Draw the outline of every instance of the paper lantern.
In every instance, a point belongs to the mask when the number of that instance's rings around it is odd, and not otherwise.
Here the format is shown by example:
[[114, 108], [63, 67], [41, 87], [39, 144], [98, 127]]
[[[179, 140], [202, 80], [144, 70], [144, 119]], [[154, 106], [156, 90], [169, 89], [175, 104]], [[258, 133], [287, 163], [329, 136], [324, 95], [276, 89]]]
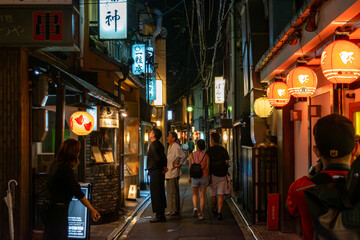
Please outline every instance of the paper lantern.
[[80, 135], [87, 135], [93, 131], [94, 125], [94, 119], [92, 115], [87, 112], [83, 111], [78, 111], [71, 115], [70, 120], [70, 128], [75, 134]]
[[329, 81], [335, 84], [349, 84], [355, 81], [360, 75], [360, 48], [355, 44], [349, 41], [345, 40], [337, 40], [327, 46], [323, 51], [321, 57], [321, 68], [324, 75]]
[[287, 84], [290, 94], [296, 98], [305, 98], [310, 96], [316, 91], [317, 81], [317, 77], [315, 72], [311, 69], [302, 65], [291, 70], [287, 76], [286, 84]]
[[267, 118], [267, 117], [271, 116], [272, 112], [273, 112], [274, 108], [270, 103], [268, 99], [265, 97], [259, 97], [261, 98], [257, 98], [254, 103], [254, 111], [256, 115], [262, 118]]
[[274, 82], [267, 88], [267, 97], [271, 105], [272, 105], [277, 108], [279, 108], [285, 106], [290, 100], [291, 95], [290, 94], [287, 86], [284, 82], [278, 81]]

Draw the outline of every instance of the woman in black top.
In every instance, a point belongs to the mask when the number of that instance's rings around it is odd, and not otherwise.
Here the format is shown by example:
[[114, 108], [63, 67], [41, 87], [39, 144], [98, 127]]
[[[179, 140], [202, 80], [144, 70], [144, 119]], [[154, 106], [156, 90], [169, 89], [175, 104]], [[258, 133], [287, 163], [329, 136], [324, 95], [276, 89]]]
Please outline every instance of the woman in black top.
[[73, 170], [78, 164], [78, 158], [81, 146], [80, 142], [74, 139], [67, 139], [61, 146], [55, 161], [50, 169], [47, 183], [46, 192], [49, 202], [48, 209], [46, 213], [45, 226], [45, 239], [52, 240], [64, 240], [68, 239], [68, 208], [73, 196], [79, 199], [83, 205], [90, 209], [93, 221], [97, 221], [100, 217], [100, 214], [92, 206], [86, 198], [75, 178]]

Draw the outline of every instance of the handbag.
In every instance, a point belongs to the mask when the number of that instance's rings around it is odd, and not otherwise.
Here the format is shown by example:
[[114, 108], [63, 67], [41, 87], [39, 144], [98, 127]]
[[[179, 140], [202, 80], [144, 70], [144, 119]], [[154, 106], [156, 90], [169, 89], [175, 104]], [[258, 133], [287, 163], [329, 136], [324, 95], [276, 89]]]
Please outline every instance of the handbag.
[[224, 194], [226, 197], [230, 198], [234, 196], [234, 192], [231, 179], [229, 174], [227, 173], [225, 177], [226, 178], [226, 182]]

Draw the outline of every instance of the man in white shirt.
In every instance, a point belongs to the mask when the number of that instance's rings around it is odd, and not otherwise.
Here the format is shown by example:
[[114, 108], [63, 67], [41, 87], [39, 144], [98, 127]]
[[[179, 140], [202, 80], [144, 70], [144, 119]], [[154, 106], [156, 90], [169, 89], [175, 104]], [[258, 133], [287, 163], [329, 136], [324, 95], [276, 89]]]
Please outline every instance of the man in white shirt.
[[167, 194], [168, 207], [170, 211], [166, 214], [169, 216], [176, 216], [180, 214], [180, 206], [179, 183], [179, 178], [181, 174], [181, 170], [180, 168], [182, 164], [186, 162], [186, 155], [178, 143], [176, 143], [177, 138], [177, 134], [174, 132], [169, 132], [167, 139], [169, 145], [167, 153], [167, 166], [168, 170], [165, 175], [166, 182]]

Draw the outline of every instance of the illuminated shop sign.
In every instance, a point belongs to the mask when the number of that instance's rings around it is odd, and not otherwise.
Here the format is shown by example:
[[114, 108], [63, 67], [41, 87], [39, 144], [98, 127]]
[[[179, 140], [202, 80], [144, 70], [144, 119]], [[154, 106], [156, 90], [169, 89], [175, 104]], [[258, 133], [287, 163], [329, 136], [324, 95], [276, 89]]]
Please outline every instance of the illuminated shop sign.
[[163, 105], [163, 89], [162, 80], [156, 80], [156, 99], [154, 101], [154, 105]]
[[170, 120], [168, 121], [173, 120], [173, 111], [172, 110], [168, 110], [167, 115], [167, 119]]
[[[72, 239], [87, 239], [89, 236], [90, 231], [89, 212], [88, 210], [77, 198], [73, 197], [72, 200], [69, 205], [68, 214], [68, 237]], [[83, 192], [87, 199], [89, 199], [90, 193], [90, 184], [85, 183], [80, 185], [82, 193]]]
[[99, 120], [99, 127], [104, 128], [119, 128], [119, 113], [117, 109], [112, 107], [105, 107], [101, 110]]
[[132, 66], [132, 71], [134, 75], [139, 75], [143, 73], [145, 73], [145, 44], [134, 44], [132, 47], [132, 58], [134, 59], [134, 63]]
[[154, 61], [154, 52], [153, 47], [147, 47], [146, 50], [146, 55], [147, 53], [146, 57], [147, 55], [146, 62], [147, 66], [146, 73], [153, 73], [153, 70], [152, 65]]
[[223, 77], [215, 77], [215, 87], [214, 85], [215, 91], [215, 103], [218, 104], [224, 103], [225, 97], [225, 79], [224, 81]]
[[156, 98], [156, 79], [154, 78], [150, 78], [147, 83], [146, 87], [146, 91], [148, 95], [148, 100], [151, 101], [155, 100]]
[[99, 0], [99, 35], [100, 39], [127, 39], [127, 0], [116, 0], [118, 1], [110, 0]]
[[98, 110], [96, 106], [92, 107], [94, 108], [86, 109], [86, 113], [87, 112], [93, 116], [94, 120], [94, 126], [93, 131], [98, 131], [98, 117], [97, 119], [98, 114]]

